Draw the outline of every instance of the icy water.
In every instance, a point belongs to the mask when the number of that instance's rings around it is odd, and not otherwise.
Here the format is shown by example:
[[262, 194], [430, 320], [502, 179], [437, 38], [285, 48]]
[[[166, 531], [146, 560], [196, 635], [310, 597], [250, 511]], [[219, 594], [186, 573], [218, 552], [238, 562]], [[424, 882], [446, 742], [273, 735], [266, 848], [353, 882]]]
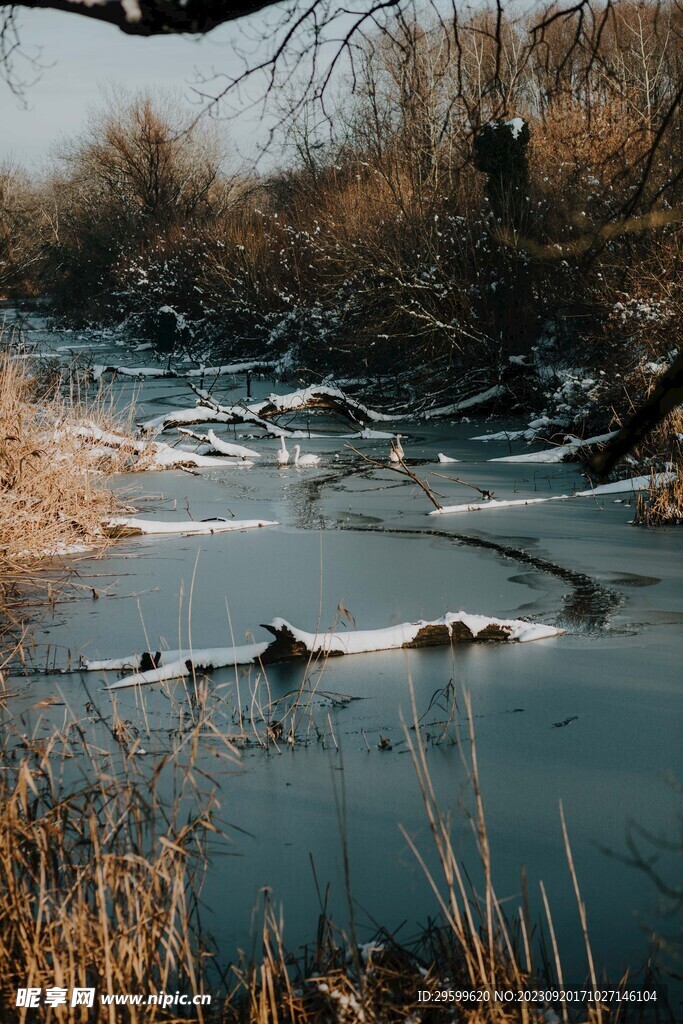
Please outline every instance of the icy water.
[[[402, 725], [412, 721], [410, 685], [430, 733], [427, 761], [443, 810], [451, 813], [456, 846], [478, 885], [477, 856], [462, 806], [470, 803], [461, 752], [447, 737], [437, 743], [446, 712], [429, 701], [452, 680], [458, 692], [458, 721], [467, 753], [463, 691], [472, 697], [479, 767], [498, 896], [513, 913], [522, 901], [522, 869], [526, 872], [532, 921], [541, 916], [538, 880], [546, 884], [568, 984], [583, 982], [587, 962], [561, 832], [559, 804], [564, 808], [596, 961], [614, 978], [645, 960], [653, 928], [670, 935], [677, 929], [652, 881], [621, 859], [635, 827], [674, 841], [681, 802], [670, 781], [681, 774], [683, 590], [681, 586], [680, 531], [635, 529], [628, 496], [616, 495], [429, 518], [425, 494], [392, 473], [365, 467], [339, 436], [302, 441], [305, 450], [321, 454], [320, 466], [304, 470], [276, 465], [277, 441], [220, 428], [221, 435], [257, 448], [264, 456], [253, 468], [140, 474], [115, 481], [145, 515], [173, 518], [224, 516], [278, 520], [278, 527], [202, 538], [144, 538], [117, 542], [103, 558], [80, 556], [73, 561], [82, 583], [99, 594], [60, 605], [36, 630], [36, 664], [124, 654], [186, 645], [214, 647], [268, 637], [259, 625], [279, 616], [306, 630], [325, 630], [338, 621], [340, 605], [365, 629], [463, 610], [505, 618], [526, 617], [564, 627], [564, 636], [528, 644], [491, 644], [335, 658], [309, 676], [318, 693], [296, 745], [247, 746], [219, 780], [223, 817], [231, 823], [229, 854], [215, 857], [204, 888], [205, 923], [226, 958], [251, 947], [258, 928], [254, 914], [266, 886], [283, 910], [287, 946], [314, 940], [319, 905], [312, 864], [321, 890], [330, 883], [329, 909], [343, 927], [348, 921], [342, 851], [346, 839], [358, 937], [367, 940], [380, 924], [407, 940], [438, 913], [437, 903], [399, 827], [403, 827], [433, 866], [429, 831]], [[488, 463], [509, 451], [508, 443], [471, 441], [472, 437], [513, 424], [403, 421], [385, 425], [402, 433], [410, 464], [452, 505], [478, 497], [447, 477], [460, 476], [504, 499], [568, 494], [587, 485], [574, 466]], [[91, 697], [105, 716], [112, 711], [103, 673], [46, 673], [11, 679], [12, 712], [30, 732], [45, 736], [69, 712], [82, 716]], [[183, 687], [176, 685], [118, 692], [118, 714], [139, 724], [150, 763], [162, 751]], [[120, 402], [136, 401], [141, 419], [194, 402], [183, 380], [121, 381], [116, 386]], [[211, 691], [234, 707], [248, 705], [256, 673], [245, 669], [212, 672]], [[284, 698], [300, 686], [305, 668], [293, 663], [268, 668], [269, 700]], [[94, 361], [147, 365], [149, 355], [113, 347], [104, 334]], [[50, 334], [34, 318], [32, 340], [52, 351], [93, 341]], [[658, 849], [657, 871], [672, 884], [680, 882], [677, 856]], [[232, 402], [245, 396], [243, 376], [226, 381], [220, 394]], [[354, 442], [371, 457], [386, 458], [388, 442]], [[340, 432], [340, 425], [316, 416], [312, 430]], [[254, 397], [290, 388], [259, 380]], [[36, 708], [44, 696], [59, 696], [67, 707]], [[460, 464], [438, 465], [438, 451], [460, 459]]]

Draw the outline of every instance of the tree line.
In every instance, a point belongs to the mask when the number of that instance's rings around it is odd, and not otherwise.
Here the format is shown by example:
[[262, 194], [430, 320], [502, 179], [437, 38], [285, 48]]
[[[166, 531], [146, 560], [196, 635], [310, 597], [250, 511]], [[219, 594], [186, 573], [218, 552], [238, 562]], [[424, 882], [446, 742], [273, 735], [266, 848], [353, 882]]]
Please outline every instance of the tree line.
[[[77, 324], [124, 324], [132, 334], [194, 349], [248, 347], [305, 367], [404, 374], [431, 366], [460, 373], [476, 369], [494, 377], [513, 359], [578, 362], [610, 377], [603, 390], [632, 386], [647, 391], [649, 367], [662, 364], [673, 349], [681, 313], [683, 126], [676, 95], [683, 77], [682, 10], [677, 3], [623, 0], [593, 11], [579, 34], [573, 21], [551, 17], [531, 49], [532, 21], [512, 18], [495, 6], [447, 23], [431, 15], [388, 19], [363, 40], [354, 56], [353, 79], [339, 81], [335, 102], [278, 98], [282, 113], [276, 147], [281, 169], [263, 176], [229, 162], [221, 127], [161, 97], [112, 94], [75, 139], [54, 156], [49, 173], [36, 179], [17, 166], [5, 166], [0, 176], [0, 289], [7, 295], [46, 293], [56, 316]], [[584, 401], [578, 383], [567, 402]]]

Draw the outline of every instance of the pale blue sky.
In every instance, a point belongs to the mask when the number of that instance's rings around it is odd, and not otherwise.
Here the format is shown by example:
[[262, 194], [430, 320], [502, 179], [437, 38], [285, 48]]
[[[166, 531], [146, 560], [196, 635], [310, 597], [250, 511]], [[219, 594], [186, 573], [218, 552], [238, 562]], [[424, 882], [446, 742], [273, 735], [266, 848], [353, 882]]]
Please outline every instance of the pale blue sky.
[[[193, 102], [192, 85], [197, 79], [197, 71], [207, 77], [213, 70], [235, 72], [242, 66], [234, 50], [235, 39], [245, 45], [245, 31], [254, 37], [257, 27], [253, 21], [223, 26], [201, 39], [174, 37], [137, 38], [124, 35], [118, 29], [78, 16], [43, 10], [25, 10], [20, 15], [20, 33], [23, 51], [33, 56], [40, 51], [44, 67], [38, 80], [25, 89], [26, 108], [14, 97], [4, 82], [0, 81], [0, 161], [8, 157], [37, 170], [47, 158], [51, 145], [81, 130], [87, 109], [98, 102], [99, 88], [114, 83], [134, 90], [159, 87], [179, 92]], [[253, 157], [259, 139], [265, 137], [265, 130], [259, 128], [259, 115], [253, 112], [226, 126], [239, 151]], [[23, 61], [17, 68], [25, 79], [34, 73]]]

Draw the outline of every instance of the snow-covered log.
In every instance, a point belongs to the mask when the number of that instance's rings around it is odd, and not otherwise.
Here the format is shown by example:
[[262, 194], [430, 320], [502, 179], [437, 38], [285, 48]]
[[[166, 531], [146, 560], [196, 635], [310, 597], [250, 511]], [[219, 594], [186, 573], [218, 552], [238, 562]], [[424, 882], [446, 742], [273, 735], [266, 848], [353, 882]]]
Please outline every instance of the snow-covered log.
[[243, 459], [254, 458], [260, 458], [261, 454], [244, 446], [225, 441], [217, 436], [214, 431], [210, 429], [207, 435], [209, 444], [220, 454]]
[[257, 662], [267, 649], [268, 643], [263, 643], [224, 648], [145, 653], [140, 658], [114, 659], [110, 661], [94, 662], [83, 661], [82, 669], [104, 671], [125, 668], [140, 668], [136, 672], [110, 685], [107, 689], [114, 690], [185, 677], [196, 671], [251, 664]]
[[54, 435], [56, 440], [62, 435], [66, 434], [72, 437], [78, 437], [86, 444], [90, 444], [106, 448], [128, 452], [132, 454], [144, 451], [148, 445], [146, 441], [134, 438], [116, 432], [104, 430], [98, 426], [90, 419], [76, 425], [68, 423], [58, 424]]
[[446, 506], [430, 511], [427, 515], [444, 515], [482, 511], [538, 504], [567, 499], [568, 495], [558, 495], [549, 497], [502, 500], [493, 499], [486, 501]]
[[523, 620], [501, 620], [488, 616], [470, 614], [462, 611], [455, 613], [447, 613], [439, 619], [429, 621], [421, 620], [380, 629], [331, 632], [314, 634], [297, 629], [283, 619], [278, 619], [263, 627], [273, 634], [275, 640], [262, 657], [262, 661], [267, 662], [320, 654], [335, 656], [441, 645], [452, 643], [513, 640], [520, 642], [546, 638], [560, 634], [562, 630], [547, 625], [533, 624]]
[[187, 676], [194, 671], [256, 663], [269, 664], [287, 660], [308, 659], [312, 656], [338, 656], [462, 643], [493, 641], [529, 642], [558, 636], [564, 631], [554, 626], [521, 620], [505, 620], [459, 611], [431, 621], [420, 620], [380, 629], [311, 633], [298, 629], [280, 617], [263, 626], [273, 637], [273, 641], [233, 647], [147, 653], [122, 658], [93, 661], [82, 658], [81, 667], [87, 671], [114, 671], [133, 669], [135, 673], [110, 685], [111, 690]]
[[526, 428], [515, 430], [505, 430], [489, 434], [475, 436], [469, 439], [482, 442], [499, 441], [505, 441], [509, 442], [523, 440], [531, 443], [538, 438], [541, 431], [545, 433], [546, 437], [555, 430], [560, 430], [567, 427], [568, 423], [561, 423], [552, 420], [547, 416], [543, 415], [529, 422]]
[[247, 468], [253, 466], [253, 462], [240, 458], [216, 457], [188, 451], [179, 447], [173, 447], [161, 442], [149, 442], [147, 446], [141, 453], [135, 468], [142, 471], [153, 471], [188, 468], [195, 469], [214, 469], [232, 467]]
[[254, 520], [238, 520], [219, 517], [200, 521], [170, 521], [148, 520], [131, 517], [114, 517], [102, 522], [102, 532], [110, 538], [119, 538], [146, 535], [209, 535], [278, 525], [276, 521]]
[[171, 428], [209, 423], [244, 424], [263, 430], [267, 435], [274, 437], [310, 437], [308, 431], [285, 429], [269, 422], [250, 410], [248, 406], [241, 405], [225, 406], [200, 397], [195, 407], [174, 410], [148, 420], [140, 425], [143, 431], [159, 433]]
[[507, 393], [507, 388], [503, 385], [496, 385], [477, 394], [469, 396], [451, 404], [427, 410], [424, 414], [425, 419], [450, 416], [456, 416], [474, 409], [482, 410]]
[[480, 502], [446, 506], [430, 511], [427, 515], [446, 515], [524, 506], [567, 500], [580, 497], [596, 497], [621, 493], [633, 493], [653, 486], [658, 487], [674, 481], [678, 475], [674, 472], [669, 471], [651, 476], [644, 475], [600, 485], [568, 495], [564, 494], [538, 498], [533, 497], [507, 500], [491, 500]]

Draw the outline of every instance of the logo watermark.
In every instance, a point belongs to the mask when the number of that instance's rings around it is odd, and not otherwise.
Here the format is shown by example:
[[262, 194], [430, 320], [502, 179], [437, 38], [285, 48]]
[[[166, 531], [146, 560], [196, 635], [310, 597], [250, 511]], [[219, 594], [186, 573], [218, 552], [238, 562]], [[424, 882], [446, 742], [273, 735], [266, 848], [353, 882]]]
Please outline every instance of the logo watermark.
[[123, 993], [119, 994], [103, 993], [98, 994], [96, 988], [83, 988], [75, 987], [70, 990], [66, 988], [52, 986], [44, 989], [40, 987], [29, 987], [17, 989], [15, 1006], [26, 1008], [38, 1008], [42, 1006], [54, 1008], [61, 1006], [79, 1007], [94, 1007], [96, 1000], [102, 1005], [156, 1006], [167, 1008], [175, 1006], [207, 1006], [211, 1004], [211, 995], [204, 993], [189, 995], [180, 992], [132, 993]]

